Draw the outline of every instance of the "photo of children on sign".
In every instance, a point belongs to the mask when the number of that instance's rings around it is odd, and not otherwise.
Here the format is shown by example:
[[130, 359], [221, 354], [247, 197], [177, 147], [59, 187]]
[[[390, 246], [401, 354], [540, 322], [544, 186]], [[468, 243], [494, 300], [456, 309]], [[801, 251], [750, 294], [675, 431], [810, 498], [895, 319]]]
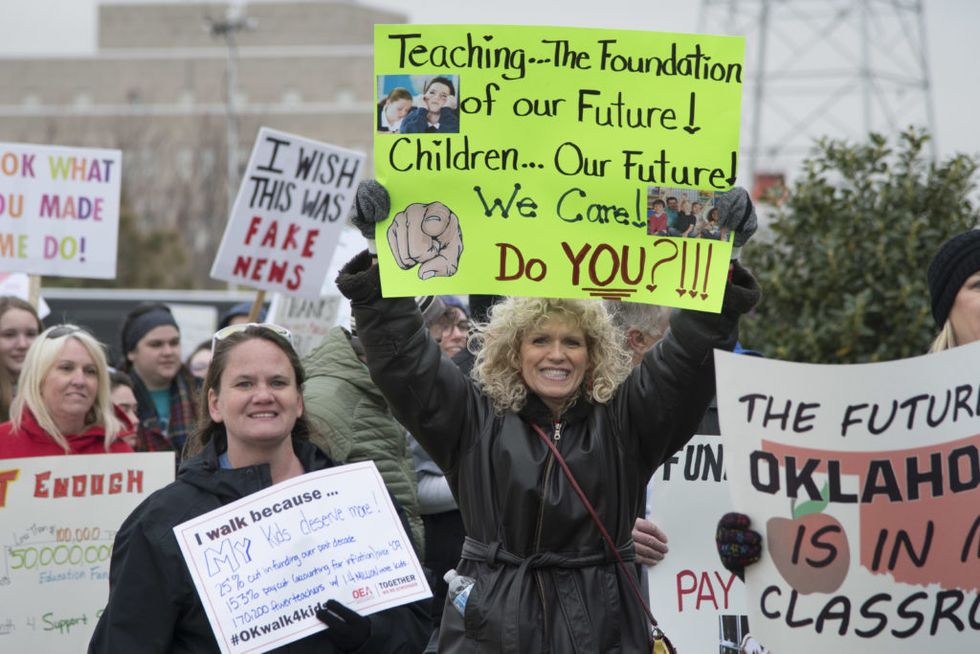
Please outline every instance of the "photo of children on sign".
[[399, 75], [378, 75], [377, 94], [376, 131], [380, 133], [459, 133], [459, 80], [457, 75], [446, 74], [432, 75]]
[[729, 230], [719, 225], [719, 212], [715, 204], [715, 192], [670, 187], [650, 186], [647, 189], [647, 234], [653, 236], [669, 236], [729, 241]]

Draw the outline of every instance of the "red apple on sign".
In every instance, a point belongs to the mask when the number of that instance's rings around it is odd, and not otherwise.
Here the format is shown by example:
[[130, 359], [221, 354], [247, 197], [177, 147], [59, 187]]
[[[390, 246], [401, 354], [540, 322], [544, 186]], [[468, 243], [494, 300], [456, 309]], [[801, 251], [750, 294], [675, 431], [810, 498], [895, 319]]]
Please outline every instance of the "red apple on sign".
[[767, 548], [779, 572], [786, 582], [800, 594], [821, 593], [832, 593], [840, 587], [847, 575], [850, 559], [848, 540], [840, 522], [832, 516], [820, 512], [827, 506], [825, 485], [824, 499], [806, 502], [793, 509], [793, 518], [772, 518], [767, 521], [766, 530]]

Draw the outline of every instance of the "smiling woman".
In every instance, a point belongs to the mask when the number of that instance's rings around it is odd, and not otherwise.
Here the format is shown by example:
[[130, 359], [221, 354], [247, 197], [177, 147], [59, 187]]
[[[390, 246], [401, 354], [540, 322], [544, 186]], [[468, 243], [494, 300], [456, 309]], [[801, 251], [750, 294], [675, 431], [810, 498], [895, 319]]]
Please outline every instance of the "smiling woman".
[[112, 406], [107, 364], [100, 344], [87, 332], [73, 325], [62, 325], [47, 329], [31, 345], [24, 360], [19, 392], [11, 407], [12, 421], [0, 425], [0, 458], [70, 454], [87, 454], [133, 451], [122, 439], [134, 430], [130, 421]]
[[[214, 339], [213, 356], [204, 384], [203, 418], [188, 442], [188, 455], [175, 482], [153, 494], [127, 518], [116, 537], [110, 571], [110, 596], [90, 642], [89, 652], [115, 652], [203, 653], [220, 651], [174, 534], [174, 526], [280, 482], [335, 465], [309, 441], [311, 428], [305, 416], [301, 389], [306, 374], [290, 341], [289, 332], [273, 324], [246, 324], [220, 330]], [[354, 651], [387, 653], [421, 651], [427, 636], [427, 607], [413, 604], [362, 616], [333, 600], [327, 601], [327, 610], [316, 615], [331, 627], [272, 651], [332, 653]], [[252, 514], [267, 518], [315, 498], [308, 493]]]
[[[657, 466], [684, 445], [692, 435], [714, 391], [713, 348], [733, 348], [739, 318], [760, 296], [751, 274], [734, 264], [721, 315], [686, 310], [673, 313], [668, 333], [633, 370], [621, 336], [601, 304], [580, 300], [510, 297], [492, 307], [488, 323], [477, 325], [468, 345], [477, 355], [471, 378], [467, 377], [423, 330], [423, 314], [410, 298], [382, 298], [378, 263], [366, 251], [343, 266], [336, 285], [349, 299], [370, 374], [397, 420], [405, 426], [444, 472], [467, 533], [455, 571], [473, 580], [463, 616], [452, 601], [445, 603], [438, 636], [439, 652], [642, 652], [651, 650], [649, 625], [637, 590], [635, 567], [622, 563], [635, 558], [631, 530], [644, 502], [646, 483]], [[376, 223], [382, 213], [357, 213], [355, 225]], [[382, 194], [380, 184], [363, 182], [359, 193]], [[576, 488], [589, 498], [596, 514], [591, 515]], [[598, 521], [610, 535], [611, 545], [604, 545]]]

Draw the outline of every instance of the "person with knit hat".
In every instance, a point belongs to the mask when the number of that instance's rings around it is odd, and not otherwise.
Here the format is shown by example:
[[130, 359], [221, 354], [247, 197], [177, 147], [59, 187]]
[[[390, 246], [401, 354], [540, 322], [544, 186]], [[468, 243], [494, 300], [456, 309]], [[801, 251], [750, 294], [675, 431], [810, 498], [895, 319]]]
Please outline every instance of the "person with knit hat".
[[121, 343], [124, 359], [123, 368], [133, 379], [140, 421], [137, 431], [135, 451], [175, 451], [179, 461], [181, 450], [198, 417], [198, 395], [199, 383], [182, 363], [179, 326], [169, 308], [162, 303], [143, 303], [133, 309], [124, 320], [121, 331]]
[[972, 229], [951, 238], [941, 246], [930, 263], [927, 274], [932, 312], [936, 325], [940, 330], [930, 348], [930, 352], [937, 352], [980, 340], [980, 229]]

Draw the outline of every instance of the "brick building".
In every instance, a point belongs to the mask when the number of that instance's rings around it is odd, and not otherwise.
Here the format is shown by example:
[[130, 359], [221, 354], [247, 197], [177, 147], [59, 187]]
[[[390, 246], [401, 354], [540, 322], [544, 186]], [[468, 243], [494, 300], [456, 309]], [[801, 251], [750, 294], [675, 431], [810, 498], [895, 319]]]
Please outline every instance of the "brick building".
[[[123, 149], [123, 203], [143, 228], [170, 228], [181, 234], [194, 265], [195, 285], [214, 285], [206, 276], [227, 218], [227, 125], [226, 74], [229, 49], [225, 40], [210, 33], [208, 19], [225, 20], [228, 4], [106, 4], [99, 6], [97, 52], [88, 56], [18, 58], [0, 58], [0, 140]], [[404, 22], [404, 16], [348, 0], [297, 0], [293, 2], [248, 2], [243, 9], [255, 28], [236, 33], [237, 81], [234, 102], [238, 118], [239, 168], [244, 166], [258, 127], [267, 126], [370, 153], [374, 115], [372, 42], [374, 23]]]

